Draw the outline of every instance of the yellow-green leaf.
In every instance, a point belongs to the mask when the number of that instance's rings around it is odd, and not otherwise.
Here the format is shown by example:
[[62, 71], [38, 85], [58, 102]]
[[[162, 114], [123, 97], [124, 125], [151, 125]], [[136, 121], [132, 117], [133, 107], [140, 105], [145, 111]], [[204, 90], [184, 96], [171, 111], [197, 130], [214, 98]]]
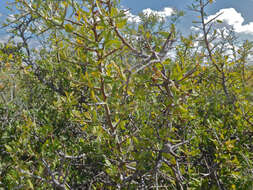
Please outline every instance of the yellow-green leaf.
[[90, 113], [89, 112], [85, 112], [84, 115], [87, 119], [91, 120], [92, 119]]
[[7, 151], [8, 152], [12, 152], [12, 147], [8, 145], [5, 145], [5, 147]]
[[66, 32], [70, 32], [68, 33], [73, 32], [74, 28], [71, 24], [66, 24], [65, 27]]
[[117, 23], [116, 22], [116, 27], [119, 29], [121, 29], [126, 25], [127, 21], [126, 19], [125, 19], [121, 21]]
[[34, 187], [30, 179], [26, 182], [28, 182], [28, 185], [30, 189], [34, 189]]
[[96, 103], [97, 101], [97, 100], [95, 96], [95, 94], [93, 90], [91, 90], [91, 97]]

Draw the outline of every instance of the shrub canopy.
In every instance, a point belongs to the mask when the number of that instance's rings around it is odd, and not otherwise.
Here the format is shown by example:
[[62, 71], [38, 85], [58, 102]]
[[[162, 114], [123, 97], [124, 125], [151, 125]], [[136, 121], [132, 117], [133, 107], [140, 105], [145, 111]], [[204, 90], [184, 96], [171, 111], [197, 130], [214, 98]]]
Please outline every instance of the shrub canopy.
[[233, 31], [228, 28], [221, 29], [219, 21], [214, 20], [206, 21], [205, 9], [213, 1], [195, 0], [190, 8], [199, 13], [200, 20], [195, 22], [199, 29], [188, 36], [182, 35], [176, 28], [176, 22], [183, 13], [175, 11], [169, 21], [154, 14], [148, 15], [140, 14], [141, 21], [137, 23], [130, 22], [127, 17], [127, 11], [118, 8], [118, 2], [114, 0], [55, 1], [51, 0], [16, 0], [14, 4], [16, 12], [13, 19], [6, 22], [12, 37], [19, 37], [22, 42], [16, 43], [12, 40], [1, 46], [0, 53], [0, 160], [0, 188], [13, 189], [133, 189], [233, 189], [249, 190], [253, 188], [253, 143], [252, 68], [247, 62], [252, 50], [252, 43], [248, 41], [242, 42], [237, 40]]

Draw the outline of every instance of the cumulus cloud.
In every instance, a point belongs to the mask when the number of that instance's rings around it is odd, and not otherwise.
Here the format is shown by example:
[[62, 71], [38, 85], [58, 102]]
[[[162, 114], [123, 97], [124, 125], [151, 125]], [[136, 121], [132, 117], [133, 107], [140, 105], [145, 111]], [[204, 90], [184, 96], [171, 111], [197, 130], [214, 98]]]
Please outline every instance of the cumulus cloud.
[[[159, 11], [153, 10], [149, 8], [142, 10], [142, 13], [147, 16], [153, 15], [158, 16], [162, 18], [170, 17], [174, 12], [174, 9], [169, 7], [165, 7], [163, 10]], [[133, 22], [138, 23], [141, 21], [140, 17], [131, 13], [128, 10], [126, 13], [127, 19], [128, 17], [129, 22]]]
[[215, 20], [220, 20], [226, 23], [234, 28], [235, 32], [239, 33], [252, 34], [253, 34], [253, 22], [247, 23], [249, 24], [244, 24], [244, 19], [241, 14], [242, 13], [237, 12], [234, 8], [225, 8], [227, 9], [222, 9], [215, 14], [208, 17], [207, 20], [207, 21], [210, 20], [220, 14], [222, 14]]
[[159, 16], [163, 18], [171, 16], [174, 12], [174, 11], [173, 9], [169, 7], [165, 7], [162, 11], [156, 11], [149, 8], [145, 9], [142, 11], [145, 15], [149, 16], [151, 15], [155, 15]]
[[126, 18], [127, 17], [129, 22], [139, 23], [141, 20], [139, 16], [135, 15], [128, 11], [124, 14], [126, 14]]

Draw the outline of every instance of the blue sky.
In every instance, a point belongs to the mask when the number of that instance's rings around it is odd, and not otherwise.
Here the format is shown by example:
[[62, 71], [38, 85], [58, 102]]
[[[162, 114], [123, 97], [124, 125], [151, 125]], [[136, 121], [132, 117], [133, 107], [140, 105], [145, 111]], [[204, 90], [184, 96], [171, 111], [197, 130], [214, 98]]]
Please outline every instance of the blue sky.
[[[161, 10], [165, 7], [171, 7], [176, 8], [182, 10], [187, 10], [187, 6], [191, 4], [194, 0], [121, 0], [121, 4], [127, 8], [130, 8], [132, 12], [136, 14], [144, 9], [149, 8], [156, 10]], [[221, 9], [228, 8], [234, 8], [239, 12], [241, 13], [244, 18], [246, 22], [253, 22], [253, 0], [215, 0], [217, 1], [210, 6], [209, 5], [208, 12], [209, 14], [213, 14]]]
[[[208, 15], [214, 15], [220, 12], [223, 12], [221, 19], [230, 25], [232, 25], [239, 36], [247, 36], [248, 40], [253, 40], [253, 0], [216, 0], [212, 5], [208, 7], [207, 11]], [[165, 10], [171, 10], [168, 8], [174, 8], [186, 11], [184, 16], [179, 23], [180, 30], [190, 30], [192, 24], [192, 20], [197, 20], [197, 15], [194, 15], [194, 13], [187, 10], [187, 5], [189, 5], [195, 0], [121, 0], [121, 6], [125, 8], [129, 8], [132, 15], [134, 16], [141, 12], [141, 11], [149, 9], [149, 11], [156, 11], [156, 13], [165, 13]], [[3, 21], [8, 13], [6, 9], [5, 10], [7, 0], [0, 0], [0, 21]], [[0, 42], [2, 36], [6, 35], [3, 31], [0, 31]]]
[[[253, 0], [217, 0], [207, 7], [206, 11], [211, 18], [219, 13], [223, 12], [222, 16], [218, 18], [231, 26], [233, 26], [238, 36], [242, 37], [244, 39], [253, 40]], [[150, 8], [155, 11], [162, 12], [166, 9], [163, 8], [174, 8], [185, 11], [185, 16], [180, 20], [179, 24], [179, 28], [183, 31], [189, 31], [192, 25], [192, 21], [198, 19], [196, 13], [189, 11], [187, 7], [192, 4], [195, 0], [121, 0], [121, 3], [124, 8], [129, 8], [132, 14], [137, 15], [139, 12], [144, 11]]]

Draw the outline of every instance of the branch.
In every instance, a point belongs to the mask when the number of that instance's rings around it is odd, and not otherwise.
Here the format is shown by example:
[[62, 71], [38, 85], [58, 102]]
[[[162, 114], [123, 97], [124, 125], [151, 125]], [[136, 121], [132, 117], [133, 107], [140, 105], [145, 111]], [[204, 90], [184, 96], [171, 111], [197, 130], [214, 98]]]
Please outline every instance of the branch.
[[58, 188], [60, 190], [67, 190], [67, 187], [66, 189], [65, 184], [62, 184], [57, 180], [56, 179], [54, 175], [56, 175], [51, 171], [50, 167], [47, 162], [43, 159], [42, 160], [42, 161], [44, 165], [46, 168], [48, 174], [50, 174], [52, 181], [54, 186]]
[[80, 159], [85, 157], [86, 155], [87, 154], [82, 154], [78, 156], [72, 156], [66, 155], [62, 152], [61, 151], [57, 153], [59, 154], [59, 155], [67, 159]]

